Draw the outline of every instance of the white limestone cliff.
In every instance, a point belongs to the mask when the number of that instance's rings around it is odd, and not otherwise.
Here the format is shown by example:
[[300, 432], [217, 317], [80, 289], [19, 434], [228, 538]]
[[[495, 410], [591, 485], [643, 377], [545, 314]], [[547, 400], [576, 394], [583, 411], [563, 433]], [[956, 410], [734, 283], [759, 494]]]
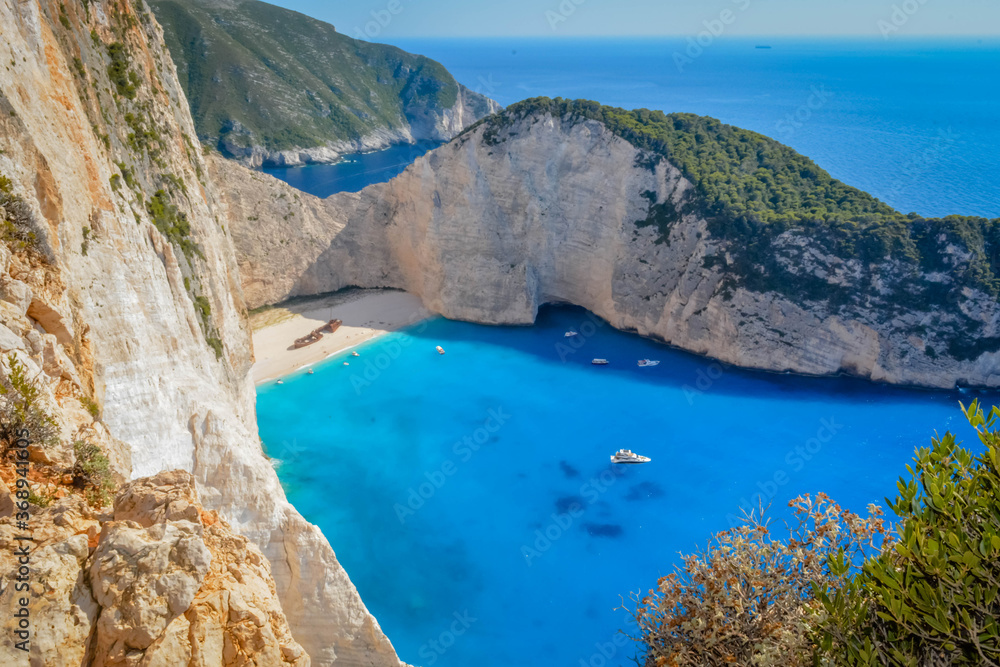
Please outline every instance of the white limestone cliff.
[[[401, 288], [421, 297], [427, 309], [451, 318], [487, 323], [526, 324], [534, 321], [539, 305], [569, 302], [589, 309], [616, 326], [740, 367], [818, 375], [844, 373], [883, 382], [933, 387], [1000, 386], [1000, 353], [986, 352], [969, 359], [954, 358], [938, 343], [938, 354], [925, 353], [935, 332], [966, 316], [980, 324], [987, 339], [1000, 333], [1000, 306], [988, 295], [970, 291], [953, 310], [915, 309], [884, 322], [883, 310], [873, 307], [846, 317], [823, 300], [792, 300], [778, 293], [726, 287], [731, 247], [710, 235], [707, 223], [696, 214], [681, 214], [681, 195], [693, 186], [665, 159], [651, 172], [647, 155], [597, 122], [535, 114], [521, 118], [505, 129], [499, 143], [487, 136], [486, 124], [425, 155], [392, 181], [322, 200], [300, 193], [263, 174], [248, 175], [239, 165], [212, 159], [211, 168], [227, 202], [246, 299], [250, 307], [352, 286]], [[839, 285], [863, 271], [856, 261], [827, 256], [804, 235], [788, 231], [775, 246], [790, 270]], [[662, 240], [656, 227], [639, 225], [649, 214], [646, 192], [658, 193], [656, 203], [676, 205], [679, 220]], [[893, 264], [867, 268], [886, 283], [893, 278]], [[920, 327], [928, 331], [923, 337], [911, 333]]]
[[[315, 664], [398, 666], [392, 646], [364, 605], [324, 536], [289, 504], [258, 439], [251, 377], [252, 351], [239, 276], [218, 191], [208, 176], [187, 106], [155, 20], [143, 4], [116, 0], [0, 0], [0, 175], [9, 180], [10, 195], [29, 207], [40, 249], [33, 254], [17, 249], [0, 276], [0, 354], [14, 353], [44, 372], [45, 393], [68, 433], [52, 455], [71, 465], [70, 432], [89, 421], [80, 397], [92, 397], [102, 413], [90, 437], [109, 453], [118, 474], [133, 478], [179, 468], [193, 473], [202, 503], [259, 546], [268, 560], [291, 631]], [[109, 76], [116, 48], [125, 65], [116, 81]]]

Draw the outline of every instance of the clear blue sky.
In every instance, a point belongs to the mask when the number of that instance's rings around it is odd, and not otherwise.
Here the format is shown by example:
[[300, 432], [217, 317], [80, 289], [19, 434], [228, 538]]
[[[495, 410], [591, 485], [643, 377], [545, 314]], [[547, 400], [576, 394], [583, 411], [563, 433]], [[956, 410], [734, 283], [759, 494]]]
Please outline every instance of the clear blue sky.
[[965, 35], [1000, 35], [1000, 0], [473, 0], [273, 0], [273, 4], [293, 9], [334, 24], [341, 33], [374, 41], [389, 41], [398, 37], [485, 36], [572, 36], [693, 35], [708, 28], [718, 29], [723, 19], [725, 36], [789, 35], [846, 35], [882, 38], [884, 32], [890, 36]]

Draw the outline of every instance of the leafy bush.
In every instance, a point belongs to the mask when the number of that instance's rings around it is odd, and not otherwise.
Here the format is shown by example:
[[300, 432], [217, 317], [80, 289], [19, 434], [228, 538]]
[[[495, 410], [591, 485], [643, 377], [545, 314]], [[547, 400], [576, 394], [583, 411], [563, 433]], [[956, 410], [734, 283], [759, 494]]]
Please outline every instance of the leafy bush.
[[14, 252], [26, 251], [47, 259], [47, 253], [42, 243], [37, 223], [31, 210], [23, 198], [14, 193], [13, 184], [7, 177], [0, 175], [0, 240], [4, 241]]
[[195, 256], [203, 256], [200, 247], [190, 238], [191, 226], [185, 214], [172, 203], [166, 191], [160, 189], [151, 197], [146, 206], [155, 226], [169, 241], [180, 249], [190, 262]]
[[98, 420], [100, 418], [101, 410], [99, 404], [92, 398], [82, 394], [79, 399], [83, 407], [84, 407], [94, 420]]
[[986, 450], [980, 457], [959, 446], [951, 433], [933, 440], [932, 448], [918, 449], [914, 466], [908, 468], [913, 479], [899, 481], [897, 498], [889, 505], [902, 520], [896, 540], [879, 557], [869, 560], [849, 586], [822, 596], [829, 620], [822, 647], [840, 665], [964, 666], [1000, 664], [1000, 434], [997, 430], [1000, 409], [994, 407], [987, 418], [977, 400], [964, 412]]
[[50, 444], [58, 437], [58, 431], [55, 421], [40, 405], [41, 391], [35, 379], [28, 376], [27, 369], [14, 354], [8, 354], [6, 368], [0, 367], [0, 444], [5, 454], [18, 438], [21, 431], [27, 428], [30, 442], [42, 445]]
[[822, 493], [814, 498], [807, 495], [790, 502], [798, 525], [790, 529], [787, 539], [774, 539], [762, 514], [745, 514], [743, 526], [717, 534], [702, 552], [684, 557], [678, 571], [659, 580], [657, 589], [637, 601], [634, 615], [646, 652], [644, 664], [648, 667], [667, 665], [678, 667], [746, 665], [787, 665], [791, 667], [812, 665], [814, 650], [813, 636], [823, 619], [823, 609], [816, 597], [816, 591], [837, 590], [847, 582], [847, 573], [829, 567], [834, 554], [859, 562], [885, 532], [880, 508], [870, 505], [868, 519], [846, 511]]
[[131, 100], [137, 98], [137, 76], [130, 71], [131, 61], [126, 45], [121, 42], [113, 42], [107, 49], [110, 60], [107, 70], [110, 80], [114, 85], [119, 95]]
[[100, 449], [97, 445], [83, 441], [77, 441], [73, 444], [76, 461], [73, 469], [74, 483], [85, 489], [88, 501], [97, 508], [109, 505], [113, 497], [114, 483], [109, 459]]
[[45, 493], [38, 493], [33, 489], [29, 489], [28, 493], [27, 502], [32, 505], [36, 506], [43, 509], [51, 505], [53, 498]]

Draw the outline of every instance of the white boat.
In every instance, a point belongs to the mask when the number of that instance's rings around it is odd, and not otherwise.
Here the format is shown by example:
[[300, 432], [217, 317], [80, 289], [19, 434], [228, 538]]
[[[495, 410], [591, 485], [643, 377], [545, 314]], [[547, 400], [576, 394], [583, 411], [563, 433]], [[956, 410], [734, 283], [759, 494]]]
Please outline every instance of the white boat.
[[352, 356], [357, 357], [359, 357], [360, 356], [358, 352], [354, 351], [353, 353], [352, 351]]
[[308, 369], [307, 374], [312, 375], [314, 374], [314, 369], [310, 369], [312, 368]]
[[276, 384], [279, 385], [283, 385], [283, 380], [277, 380]]
[[592, 360], [592, 364], [595, 365], [608, 365], [609, 361], [605, 359], [597, 358], [596, 358]]
[[568, 338], [578, 336], [578, 332], [574, 331], [567, 331], [564, 336], [564, 337]]
[[622, 449], [610, 457], [612, 463], [619, 464], [640, 464], [650, 462], [650, 458], [636, 454], [630, 450], [626, 449]]
[[443, 347], [439, 346], [437, 346], [436, 349], [438, 353], [442, 355], [445, 354], [445, 351]]
[[638, 361], [638, 367], [652, 367], [660, 365], [660, 361], [656, 360], [643, 359]]

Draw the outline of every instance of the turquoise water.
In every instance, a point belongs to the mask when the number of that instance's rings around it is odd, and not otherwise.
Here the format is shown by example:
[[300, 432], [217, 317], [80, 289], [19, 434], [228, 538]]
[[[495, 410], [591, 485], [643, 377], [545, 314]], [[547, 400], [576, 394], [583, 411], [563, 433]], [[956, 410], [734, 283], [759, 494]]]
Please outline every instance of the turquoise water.
[[[934, 432], [951, 429], [972, 440], [956, 404], [978, 394], [903, 390], [846, 379], [816, 379], [740, 371], [611, 329], [579, 308], [545, 308], [535, 328], [489, 327], [436, 319], [361, 346], [359, 358], [342, 355], [304, 374], [258, 388], [258, 416], [262, 438], [292, 501], [309, 520], [319, 525], [404, 661], [418, 665], [471, 666], [631, 665], [632, 647], [614, 643], [619, 629], [629, 627], [618, 596], [649, 588], [677, 562], [677, 553], [700, 546], [712, 532], [727, 528], [740, 507], [771, 500], [780, 519], [787, 500], [803, 492], [825, 491], [855, 511], [890, 494], [917, 446], [927, 446]], [[652, 457], [649, 465], [612, 469], [607, 457], [621, 446]], [[638, 369], [641, 357], [663, 361], [655, 368]], [[573, 343], [562, 336], [569, 328], [584, 334]], [[609, 358], [611, 366], [592, 367], [593, 357]]]

